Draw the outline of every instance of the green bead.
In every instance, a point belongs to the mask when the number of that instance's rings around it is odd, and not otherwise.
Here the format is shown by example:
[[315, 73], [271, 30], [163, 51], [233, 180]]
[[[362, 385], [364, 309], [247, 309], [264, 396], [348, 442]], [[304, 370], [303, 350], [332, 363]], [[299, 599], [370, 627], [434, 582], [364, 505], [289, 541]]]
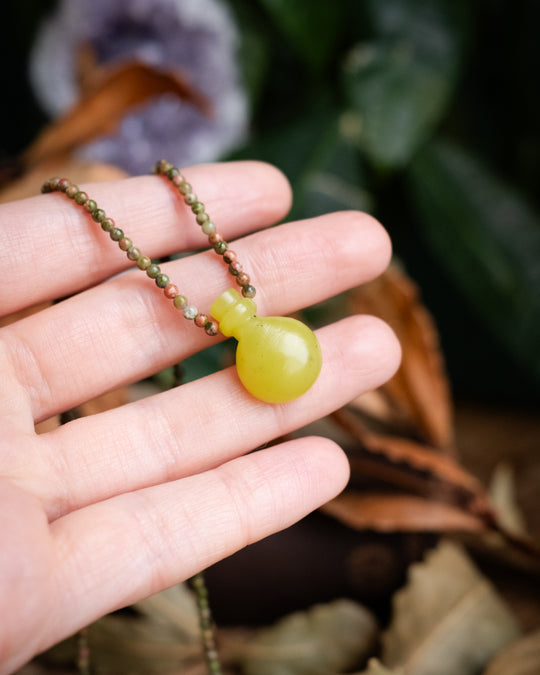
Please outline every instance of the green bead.
[[222, 255], [228, 248], [228, 244], [224, 241], [219, 241], [214, 245], [214, 249], [218, 254]]
[[154, 279], [159, 275], [161, 271], [159, 265], [152, 263], [146, 269], [146, 273], [150, 278]]
[[124, 238], [124, 232], [119, 228], [112, 228], [109, 233], [112, 240], [115, 241], [119, 242], [120, 240]]
[[155, 279], [156, 285], [160, 288], [164, 288], [168, 285], [170, 281], [169, 276], [163, 273], [159, 273], [156, 277]]
[[244, 286], [243, 286], [241, 291], [243, 296], [247, 298], [251, 298], [255, 297], [256, 293], [256, 291], [255, 287], [249, 284], [248, 284]]
[[95, 222], [102, 223], [105, 218], [106, 218], [106, 214], [104, 210], [99, 208], [94, 208], [94, 209], [91, 214], [92, 218]]
[[95, 200], [89, 199], [84, 203], [84, 207], [91, 215], [96, 208], [97, 210], [97, 204]]
[[183, 195], [185, 195], [189, 193], [191, 193], [192, 188], [191, 184], [186, 181], [182, 181], [179, 185], [178, 188], [179, 192]]
[[151, 265], [151, 259], [145, 256], [140, 256], [137, 260], [137, 264], [138, 268], [144, 271], [145, 270]]
[[185, 203], [190, 206], [197, 201], [197, 198], [195, 194], [191, 192], [185, 194], [184, 199]]
[[85, 203], [88, 199], [88, 197], [86, 193], [82, 191], [78, 191], [74, 196], [74, 200], [77, 204], [81, 205]]
[[176, 176], [180, 173], [178, 169], [174, 167], [170, 167], [166, 172], [166, 176], [170, 179], [174, 178]]
[[188, 302], [186, 297], [182, 295], [176, 295], [173, 301], [175, 308], [183, 310], [186, 306], [187, 306]]
[[131, 246], [127, 251], [127, 256], [130, 260], [134, 261], [138, 261], [141, 257], [141, 252], [137, 247], [133, 246]]
[[133, 244], [132, 240], [126, 237], [123, 237], [119, 242], [119, 246], [121, 250], [126, 251], [131, 248]]
[[195, 214], [199, 214], [204, 212], [205, 208], [203, 203], [199, 201], [195, 201], [191, 206], [192, 212]]
[[114, 222], [111, 218], [105, 217], [101, 222], [101, 226], [102, 230], [106, 232], [110, 232], [114, 227]]
[[202, 230], [204, 234], [209, 235], [215, 233], [216, 229], [216, 227], [214, 223], [210, 221], [208, 221], [202, 224]]
[[198, 224], [202, 226], [203, 225], [209, 221], [209, 215], [203, 212], [196, 215], [196, 220]]

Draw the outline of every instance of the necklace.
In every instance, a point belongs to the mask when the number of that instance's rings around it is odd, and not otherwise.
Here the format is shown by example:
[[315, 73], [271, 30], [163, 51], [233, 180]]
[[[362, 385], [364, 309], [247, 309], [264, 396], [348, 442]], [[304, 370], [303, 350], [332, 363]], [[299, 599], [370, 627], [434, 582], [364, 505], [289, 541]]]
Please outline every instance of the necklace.
[[303, 322], [287, 317], [259, 317], [254, 299], [256, 290], [233, 250], [217, 231], [205, 208], [179, 170], [167, 161], [161, 160], [155, 166], [154, 173], [167, 179], [192, 212], [214, 251], [222, 258], [239, 289], [229, 288], [211, 304], [209, 314], [201, 313], [179, 290], [159, 266], [143, 254], [97, 203], [66, 178], [51, 178], [42, 185], [42, 193], [61, 192], [82, 208], [110, 237], [136, 266], [148, 276], [181, 313], [209, 336], [215, 336], [220, 332], [227, 337], [233, 336], [237, 339], [236, 364], [238, 375], [245, 388], [258, 399], [271, 403], [283, 403], [297, 398], [305, 393], [316, 381], [322, 365], [322, 357], [319, 344], [313, 332]]

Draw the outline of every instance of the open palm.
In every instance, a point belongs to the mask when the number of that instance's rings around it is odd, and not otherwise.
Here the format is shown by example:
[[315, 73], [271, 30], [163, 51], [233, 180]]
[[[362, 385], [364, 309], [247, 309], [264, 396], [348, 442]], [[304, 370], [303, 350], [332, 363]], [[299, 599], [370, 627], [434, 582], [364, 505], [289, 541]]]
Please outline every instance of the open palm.
[[[252, 398], [240, 385], [234, 367], [155, 396], [67, 424], [37, 437], [33, 424], [118, 386], [137, 381], [215, 342], [183, 318], [143, 274], [135, 270], [116, 277], [130, 263], [91, 219], [60, 194], [49, 194], [0, 206], [0, 309], [3, 316], [46, 300], [73, 296], [0, 330], [0, 673], [10, 673], [34, 655], [102, 615], [179, 582], [247, 544], [288, 526], [339, 492], [346, 483], [349, 468], [340, 448], [326, 438], [302, 438], [247, 455], [250, 450], [328, 413], [391, 376], [399, 362], [399, 347], [389, 327], [373, 317], [350, 317], [317, 332], [323, 350], [323, 370], [310, 392], [290, 403], [272, 406]], [[258, 290], [257, 302], [261, 315], [287, 314], [377, 276], [389, 262], [390, 243], [383, 229], [369, 216], [349, 211], [244, 235], [281, 219], [290, 205], [290, 191], [284, 177], [273, 168], [253, 161], [196, 167], [185, 172], [227, 240], [239, 237], [234, 246]], [[83, 187], [147, 255], [156, 257], [204, 246], [205, 240], [189, 212], [162, 178], [143, 177]], [[203, 312], [231, 284], [226, 269], [212, 251], [164, 264], [162, 269]]]

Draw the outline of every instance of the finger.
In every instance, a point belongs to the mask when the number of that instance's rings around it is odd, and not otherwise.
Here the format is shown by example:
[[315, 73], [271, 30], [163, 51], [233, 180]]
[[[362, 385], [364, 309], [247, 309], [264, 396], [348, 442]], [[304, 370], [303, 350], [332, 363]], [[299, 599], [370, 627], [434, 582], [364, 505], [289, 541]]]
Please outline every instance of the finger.
[[[42, 648], [107, 613], [168, 587], [257, 540], [290, 525], [337, 494], [344, 486], [348, 477], [348, 464], [341, 450], [330, 440], [318, 438], [304, 438], [240, 458], [209, 472], [120, 496], [73, 513], [53, 523], [52, 533], [62, 566], [57, 583], [63, 590], [62, 603], [54, 603], [48, 623], [55, 634], [45, 636]], [[69, 611], [65, 608], [76, 607], [77, 613]]]
[[285, 405], [269, 405], [255, 399], [246, 392], [232, 368], [172, 390], [105, 413], [74, 421], [41, 438], [41, 443], [25, 461], [27, 468], [24, 487], [40, 498], [51, 520], [90, 503], [103, 500], [117, 494], [176, 479], [213, 468], [258, 446], [332, 412], [366, 390], [375, 388], [390, 377], [398, 367], [400, 355], [399, 345], [392, 331], [380, 320], [366, 316], [349, 318], [317, 332], [323, 352], [323, 366], [317, 382], [304, 396]]
[[[35, 419], [42, 419], [94, 397], [111, 388], [142, 379], [210, 344], [214, 341], [184, 319], [141, 272], [133, 272], [108, 282], [37, 314], [4, 328], [0, 334], [11, 349], [12, 358], [30, 395]], [[365, 214], [347, 212], [282, 226], [257, 233], [233, 244], [258, 289], [257, 304], [261, 315], [286, 314], [324, 299], [376, 276], [386, 267], [390, 256], [390, 244], [387, 234], [377, 222]], [[184, 293], [206, 312], [212, 300], [231, 285], [231, 278], [214, 252], [207, 252], [163, 266], [172, 279], [185, 279]]]
[[[0, 288], [0, 307], [3, 315], [39, 302], [72, 294], [133, 265], [85, 211], [62, 194], [54, 193], [0, 205], [0, 264], [5, 281]], [[159, 257], [183, 250], [206, 246], [207, 240], [196, 223], [193, 215], [165, 179], [153, 176], [81, 186], [148, 257]], [[284, 176], [272, 166], [258, 162], [235, 162], [194, 167], [185, 171], [218, 227], [232, 237], [272, 224], [284, 217], [290, 206], [291, 197], [290, 188]]]

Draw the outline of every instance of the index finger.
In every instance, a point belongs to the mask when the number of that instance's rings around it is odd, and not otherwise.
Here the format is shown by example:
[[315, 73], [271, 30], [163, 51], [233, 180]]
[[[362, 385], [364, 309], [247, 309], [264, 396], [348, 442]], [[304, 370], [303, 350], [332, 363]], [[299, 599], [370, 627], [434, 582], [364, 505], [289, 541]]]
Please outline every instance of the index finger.
[[[93, 285], [133, 265], [86, 213], [60, 194], [50, 194], [0, 205], [0, 267], [8, 283], [0, 285], [0, 315], [7, 314], [44, 301], [66, 296]], [[153, 258], [208, 245], [193, 216], [166, 181], [155, 176], [92, 184], [90, 195], [145, 254]], [[259, 162], [234, 162], [225, 164], [203, 165], [186, 169], [184, 173], [206, 205], [219, 230], [231, 238], [270, 225], [281, 219], [290, 208], [291, 192], [286, 178], [275, 167]]]

